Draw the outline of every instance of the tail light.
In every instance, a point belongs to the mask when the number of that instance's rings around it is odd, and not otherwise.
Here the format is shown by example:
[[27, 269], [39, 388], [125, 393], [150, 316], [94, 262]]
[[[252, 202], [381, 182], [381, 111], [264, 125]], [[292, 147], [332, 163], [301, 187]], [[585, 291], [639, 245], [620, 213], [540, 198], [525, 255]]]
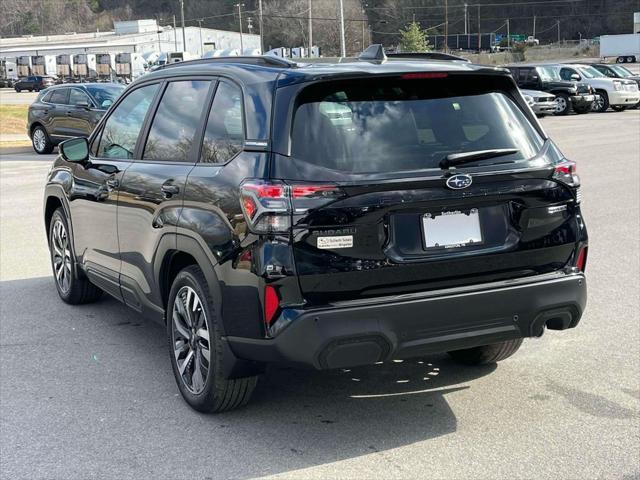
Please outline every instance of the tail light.
[[339, 197], [340, 192], [337, 186], [325, 184], [296, 184], [290, 185], [280, 181], [246, 180], [240, 187], [240, 201], [242, 210], [251, 231], [255, 233], [285, 233], [290, 228], [293, 214], [299, 214], [304, 213], [311, 209], [319, 207]]
[[576, 172], [577, 168], [576, 163], [571, 161], [565, 161], [555, 165], [554, 169], [553, 178], [558, 181], [577, 190], [579, 189], [580, 183], [580, 179]]
[[579, 271], [584, 272], [586, 268], [586, 265], [588, 248], [587, 246], [583, 246], [579, 251], [577, 257], [575, 266]]
[[279, 310], [279, 298], [275, 288], [270, 285], [266, 285], [264, 292], [264, 320], [267, 326], [270, 326], [273, 322]]

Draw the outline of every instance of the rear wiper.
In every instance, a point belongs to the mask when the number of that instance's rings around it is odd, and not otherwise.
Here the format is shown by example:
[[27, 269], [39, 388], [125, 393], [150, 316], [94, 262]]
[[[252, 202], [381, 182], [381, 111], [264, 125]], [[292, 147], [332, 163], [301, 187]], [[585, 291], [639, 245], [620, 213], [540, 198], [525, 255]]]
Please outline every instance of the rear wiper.
[[493, 149], [489, 150], [482, 150], [449, 154], [439, 164], [440, 168], [445, 169], [450, 167], [485, 159], [494, 158], [514, 154], [520, 151], [517, 149]]

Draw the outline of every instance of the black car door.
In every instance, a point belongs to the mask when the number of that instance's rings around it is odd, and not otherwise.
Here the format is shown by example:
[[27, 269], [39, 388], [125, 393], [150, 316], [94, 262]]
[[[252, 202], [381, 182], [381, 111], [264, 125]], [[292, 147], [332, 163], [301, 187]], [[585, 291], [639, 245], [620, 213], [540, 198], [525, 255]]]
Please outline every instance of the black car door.
[[120, 258], [118, 243], [117, 222], [117, 204], [119, 184], [126, 169], [131, 165], [139, 138], [149, 110], [160, 87], [159, 83], [145, 85], [130, 91], [119, 102], [96, 134], [92, 138], [90, 158], [88, 162], [74, 165], [74, 184], [70, 200], [71, 216], [75, 250], [78, 262], [82, 265], [91, 281], [116, 297], [122, 299], [119, 284]]
[[[161, 289], [157, 283], [155, 262], [165, 248], [175, 248], [175, 237], [165, 235], [175, 232], [182, 205], [186, 178], [196, 162], [197, 149], [194, 145], [194, 138], [201, 132], [215, 82], [210, 78], [168, 81], [163, 86], [161, 96], [152, 109], [156, 111], [147, 122], [144, 135], [146, 141], [141, 142], [136, 153], [136, 159], [125, 173], [121, 182], [118, 203], [118, 230], [121, 264], [121, 290], [125, 303], [153, 318], [162, 318], [162, 308]], [[166, 245], [167, 239], [174, 239], [172, 245]]]
[[521, 68], [520, 71], [520, 78], [519, 87], [526, 89], [534, 89], [534, 90], [539, 88], [539, 76], [534, 68]]
[[48, 99], [49, 107], [47, 115], [48, 120], [46, 126], [48, 132], [50, 136], [59, 138], [60, 140], [70, 136], [66, 123], [67, 117], [69, 88], [56, 88]]

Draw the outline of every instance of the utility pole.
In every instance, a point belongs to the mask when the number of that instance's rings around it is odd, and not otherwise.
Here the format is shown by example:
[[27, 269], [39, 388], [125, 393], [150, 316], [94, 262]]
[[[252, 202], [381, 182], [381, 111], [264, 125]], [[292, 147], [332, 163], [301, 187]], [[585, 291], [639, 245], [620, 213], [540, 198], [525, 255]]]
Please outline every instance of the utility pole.
[[534, 15], [533, 20], [533, 37], [535, 40], [536, 34], [536, 15]]
[[198, 19], [197, 21], [199, 25], [199, 29], [200, 45], [199, 52], [200, 50], [200, 55], [202, 56], [204, 52], [203, 53], [203, 48], [202, 29], [202, 25], [203, 19]]
[[467, 9], [468, 5], [466, 2], [464, 5], [464, 34], [467, 35], [468, 33], [468, 13]]
[[481, 40], [480, 13], [480, 4], [478, 4], [477, 7], [477, 14], [478, 40], [478, 53], [481, 53]]
[[341, 57], [346, 57], [345, 33], [344, 20], [344, 15], [343, 0], [339, 0], [340, 20], [340, 39], [341, 53]]
[[263, 15], [262, 4], [262, 0], [259, 0], [259, 18], [260, 38], [260, 46], [261, 54], [264, 54], [263, 32]]
[[508, 19], [506, 20], [507, 34], [507, 46], [509, 52], [511, 47], [510, 32], [510, 20]]
[[243, 45], [243, 35], [242, 22], [242, 18], [241, 7], [245, 5], [241, 3], [236, 4], [237, 8], [238, 6], [239, 23], [240, 43], [240, 55], [243, 55], [244, 50]]
[[173, 16], [174, 40], [174, 51], [176, 52], [178, 51], [177, 44], [177, 38], [176, 21], [176, 17], [174, 14]]
[[180, 0], [181, 6], [181, 15], [182, 35], [183, 39], [182, 50], [186, 52], [186, 36], [185, 29], [184, 8], [184, 0]]
[[308, 0], [308, 42], [309, 40], [308, 47], [308, 57], [311, 58], [312, 54], [313, 40], [312, 17], [312, 0]]
[[558, 43], [559, 45], [561, 41], [560, 30], [560, 20], [557, 20], [557, 37]]
[[444, 36], [444, 53], [448, 52], [448, 2], [449, 1], [445, 0], [445, 15]]

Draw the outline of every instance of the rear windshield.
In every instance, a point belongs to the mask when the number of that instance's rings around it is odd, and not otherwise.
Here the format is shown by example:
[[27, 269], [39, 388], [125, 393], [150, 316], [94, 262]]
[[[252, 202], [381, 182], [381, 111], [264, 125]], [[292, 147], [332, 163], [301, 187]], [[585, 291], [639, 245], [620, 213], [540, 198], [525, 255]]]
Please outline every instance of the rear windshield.
[[516, 161], [534, 157], [540, 150], [544, 141], [511, 99], [503, 93], [481, 90], [451, 79], [429, 80], [398, 80], [367, 86], [365, 82], [342, 82], [320, 87], [310, 87], [303, 91], [294, 114], [291, 141], [291, 155], [295, 158], [325, 168], [356, 174], [371, 174], [439, 168], [439, 162], [449, 154], [490, 149], [517, 149], [518, 153], [482, 162], [486, 163]]

